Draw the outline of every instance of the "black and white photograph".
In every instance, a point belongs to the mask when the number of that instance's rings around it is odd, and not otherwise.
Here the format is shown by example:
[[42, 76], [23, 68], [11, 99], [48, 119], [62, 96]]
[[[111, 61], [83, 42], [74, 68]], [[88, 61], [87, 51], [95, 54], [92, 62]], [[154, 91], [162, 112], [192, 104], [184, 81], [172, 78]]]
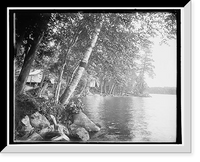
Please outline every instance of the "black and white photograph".
[[[7, 55], [9, 74], [9, 106], [7, 112], [7, 125], [8, 143], [14, 146], [67, 146], [69, 152], [77, 149], [70, 146], [81, 146], [80, 150], [90, 146], [109, 146], [113, 148], [117, 146], [160, 146], [188, 146], [189, 135], [185, 131], [190, 130], [184, 124], [189, 114], [184, 100], [187, 89], [182, 91], [187, 82], [185, 78], [188, 74], [183, 66], [188, 60], [182, 48], [183, 40], [187, 38], [183, 33], [187, 26], [183, 28], [184, 19], [183, 10], [179, 8], [90, 8], [79, 7], [73, 8], [47, 8], [16, 7], [7, 9], [8, 20], [8, 47], [9, 55]], [[88, 151], [93, 151], [91, 147]]]

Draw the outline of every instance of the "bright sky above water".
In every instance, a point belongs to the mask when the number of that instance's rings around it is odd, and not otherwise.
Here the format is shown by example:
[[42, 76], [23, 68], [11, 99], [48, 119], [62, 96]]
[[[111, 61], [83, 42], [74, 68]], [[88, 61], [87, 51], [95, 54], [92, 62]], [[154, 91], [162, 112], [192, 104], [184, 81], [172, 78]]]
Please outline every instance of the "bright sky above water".
[[165, 44], [159, 45], [159, 41], [156, 39], [154, 39], [154, 45], [152, 51], [152, 56], [155, 62], [154, 63], [155, 68], [154, 71], [156, 75], [155, 75], [154, 79], [148, 78], [146, 78], [146, 81], [150, 88], [151, 87], [176, 87], [176, 74], [177, 70], [176, 65], [177, 60], [176, 57], [177, 57], [176, 52], [176, 40], [171, 40], [167, 42], [169, 44], [167, 45]]

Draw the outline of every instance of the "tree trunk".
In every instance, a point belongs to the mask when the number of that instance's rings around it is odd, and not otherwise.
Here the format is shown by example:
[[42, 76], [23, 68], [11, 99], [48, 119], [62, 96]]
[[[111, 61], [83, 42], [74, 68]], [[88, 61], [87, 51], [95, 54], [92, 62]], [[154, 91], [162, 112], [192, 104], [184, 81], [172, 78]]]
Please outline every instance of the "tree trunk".
[[119, 95], [121, 95], [122, 97], [123, 92], [121, 91], [123, 91], [121, 86], [120, 88], [119, 86]]
[[102, 96], [103, 92], [104, 88], [103, 90], [104, 87], [105, 77], [104, 75], [100, 77], [100, 87], [99, 85], [100, 89], [100, 93]]
[[124, 87], [121, 87], [121, 95], [123, 95], [124, 91]]
[[70, 98], [77, 86], [81, 78], [87, 64], [92, 51], [95, 45], [98, 38], [98, 36], [100, 32], [103, 21], [101, 21], [100, 26], [96, 28], [91, 41], [91, 44], [86, 51], [82, 60], [80, 63], [80, 64], [77, 70], [76, 74], [73, 79], [69, 87], [66, 88], [64, 92], [60, 98], [60, 102], [62, 106], [63, 105], [68, 104]]
[[[71, 44], [68, 49], [65, 55], [65, 60], [62, 66], [58, 82], [55, 95], [55, 103], [58, 103], [59, 99], [61, 86], [61, 82], [63, 75], [65, 67], [67, 64], [67, 56], [70, 52], [73, 46], [74, 46], [78, 39], [78, 35], [75, 35], [74, 39], [71, 41]], [[68, 77], [67, 80], [67, 84], [68, 86], [69, 79]]]
[[38, 96], [41, 97], [42, 97], [42, 95], [47, 88], [48, 87], [48, 83], [45, 83], [45, 84], [42, 88]]
[[40, 84], [40, 88], [44, 87], [43, 86], [44, 81], [46, 76], [46, 73], [44, 69], [42, 77]]
[[116, 84], [115, 83], [112, 91], [111, 94], [115, 95]]
[[67, 62], [65, 61], [62, 67], [58, 81], [58, 82], [55, 95], [55, 101], [57, 104], [59, 100], [59, 96], [61, 87], [61, 82], [63, 75], [64, 70]]
[[116, 84], [114, 83], [113, 83], [109, 93], [111, 95], [112, 94]]
[[107, 94], [107, 81], [105, 79], [104, 84], [104, 94]]
[[102, 80], [101, 84], [100, 88], [101, 86], [100, 93], [101, 95], [103, 92], [104, 80]]
[[46, 69], [43, 69], [43, 73], [42, 78], [40, 84], [39, 88], [40, 86], [40, 93], [39, 91], [38, 95], [40, 98], [42, 93], [43, 93], [43, 89], [44, 85], [43, 86], [46, 75]]
[[20, 74], [18, 78], [17, 89], [16, 88], [17, 93], [22, 94], [24, 90], [26, 82], [32, 66], [33, 61], [34, 61], [37, 49], [39, 44], [43, 37], [43, 34], [40, 35], [36, 38], [35, 39], [32, 44], [30, 49], [26, 55], [24, 61]]
[[112, 79], [109, 83], [109, 94], [111, 94], [115, 83], [113, 83]]
[[87, 82], [84, 82], [83, 88], [82, 89], [78, 96], [81, 96], [86, 88], [87, 84]]

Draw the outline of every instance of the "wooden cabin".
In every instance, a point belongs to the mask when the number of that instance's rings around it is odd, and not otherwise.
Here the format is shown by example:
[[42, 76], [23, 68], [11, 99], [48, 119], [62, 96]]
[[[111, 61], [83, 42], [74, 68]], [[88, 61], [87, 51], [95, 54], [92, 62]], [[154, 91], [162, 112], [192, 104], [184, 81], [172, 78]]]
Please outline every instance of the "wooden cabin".
[[34, 87], [40, 84], [43, 76], [43, 71], [41, 70], [31, 70], [28, 77], [26, 84], [26, 85]]

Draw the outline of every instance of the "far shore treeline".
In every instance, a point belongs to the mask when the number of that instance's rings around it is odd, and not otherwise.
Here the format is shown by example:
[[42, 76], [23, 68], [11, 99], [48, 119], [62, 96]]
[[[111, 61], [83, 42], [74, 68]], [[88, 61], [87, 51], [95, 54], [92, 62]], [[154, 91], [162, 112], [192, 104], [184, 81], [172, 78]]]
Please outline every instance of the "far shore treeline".
[[148, 90], [149, 93], [152, 94], [176, 94], [176, 87], [150, 87]]

